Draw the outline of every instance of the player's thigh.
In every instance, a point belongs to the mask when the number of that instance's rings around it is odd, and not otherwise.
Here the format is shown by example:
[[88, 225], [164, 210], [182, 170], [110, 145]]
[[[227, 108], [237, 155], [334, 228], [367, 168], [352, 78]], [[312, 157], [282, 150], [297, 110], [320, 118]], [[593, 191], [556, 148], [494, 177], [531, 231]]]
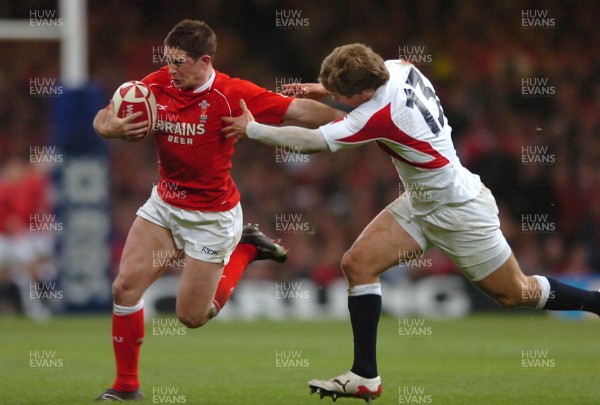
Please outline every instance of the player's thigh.
[[135, 305], [149, 286], [159, 277], [178, 255], [170, 230], [137, 216], [129, 232], [124, 248], [117, 277], [113, 285], [113, 292], [116, 304], [128, 306]]
[[497, 206], [493, 197], [487, 188], [483, 188], [479, 196], [474, 199], [464, 203], [446, 205], [425, 216], [421, 220], [424, 233], [430, 243], [436, 246], [455, 263], [469, 281], [477, 282], [485, 278], [506, 263], [511, 254], [511, 250], [500, 229]]
[[233, 208], [227, 211], [212, 212], [196, 211], [181, 211], [178, 215], [178, 222], [173, 228], [174, 239], [179, 247], [184, 250], [186, 255], [199, 261], [214, 263], [227, 264], [232, 253], [241, 238], [243, 226], [243, 215], [240, 203]]
[[217, 287], [222, 275], [224, 267], [222, 263], [210, 262], [195, 259], [186, 254], [185, 258], [185, 262], [180, 281], [176, 307], [177, 317], [185, 324], [190, 327], [197, 327], [202, 325], [208, 320], [207, 316], [211, 306]]
[[406, 257], [410, 257], [413, 252], [422, 250], [422, 247], [413, 236], [407, 230], [408, 224], [389, 211], [389, 209], [383, 209], [363, 231], [345, 255], [342, 262], [342, 266], [347, 276], [352, 276], [348, 273], [359, 272], [368, 276], [377, 276], [389, 268], [397, 264]]

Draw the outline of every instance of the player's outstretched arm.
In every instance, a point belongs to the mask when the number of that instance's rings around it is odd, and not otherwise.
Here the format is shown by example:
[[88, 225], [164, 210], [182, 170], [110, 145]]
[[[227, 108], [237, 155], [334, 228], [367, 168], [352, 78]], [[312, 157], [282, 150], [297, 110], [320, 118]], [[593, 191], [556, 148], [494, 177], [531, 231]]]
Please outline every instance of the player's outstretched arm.
[[297, 149], [299, 153], [309, 154], [329, 149], [322, 133], [318, 128], [313, 130], [294, 126], [282, 127], [275, 127], [256, 123], [252, 115], [242, 99], [240, 103], [242, 111], [242, 115], [235, 117], [223, 117], [222, 120], [230, 125], [222, 129], [227, 138], [243, 139], [247, 137], [267, 144], [279, 146], [289, 146]]
[[294, 99], [288, 108], [284, 117], [282, 125], [296, 125], [308, 128], [317, 128], [320, 126], [336, 120], [341, 119], [346, 116], [346, 113], [340, 110], [335, 109], [325, 104], [313, 100], [305, 99]]
[[126, 140], [134, 140], [139, 137], [143, 137], [148, 129], [148, 121], [144, 121], [139, 123], [132, 123], [135, 119], [142, 115], [142, 112], [137, 112], [127, 117], [122, 119], [117, 116], [113, 109], [113, 102], [111, 99], [109, 106], [99, 111], [96, 115], [93, 122], [93, 127], [97, 134], [102, 137], [107, 139], [120, 138]]

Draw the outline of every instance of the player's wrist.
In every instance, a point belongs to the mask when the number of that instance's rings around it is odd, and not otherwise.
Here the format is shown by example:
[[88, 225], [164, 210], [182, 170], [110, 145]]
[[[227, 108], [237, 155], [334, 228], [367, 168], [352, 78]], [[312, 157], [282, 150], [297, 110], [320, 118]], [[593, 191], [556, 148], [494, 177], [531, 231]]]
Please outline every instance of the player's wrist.
[[248, 138], [253, 139], [255, 140], [260, 138], [262, 125], [258, 123], [255, 121], [249, 121], [247, 125], [246, 130], [246, 134]]

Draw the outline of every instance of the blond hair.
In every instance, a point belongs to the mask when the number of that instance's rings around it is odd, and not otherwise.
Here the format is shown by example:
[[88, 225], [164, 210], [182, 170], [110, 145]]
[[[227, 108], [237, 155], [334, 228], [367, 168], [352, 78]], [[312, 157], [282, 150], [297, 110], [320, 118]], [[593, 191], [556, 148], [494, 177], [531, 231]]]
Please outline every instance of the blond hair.
[[375, 89], [386, 83], [389, 79], [389, 73], [382, 58], [369, 47], [363, 44], [356, 43], [337, 47], [322, 62], [319, 78], [319, 80], [327, 91], [347, 97], [351, 97], [366, 90]]

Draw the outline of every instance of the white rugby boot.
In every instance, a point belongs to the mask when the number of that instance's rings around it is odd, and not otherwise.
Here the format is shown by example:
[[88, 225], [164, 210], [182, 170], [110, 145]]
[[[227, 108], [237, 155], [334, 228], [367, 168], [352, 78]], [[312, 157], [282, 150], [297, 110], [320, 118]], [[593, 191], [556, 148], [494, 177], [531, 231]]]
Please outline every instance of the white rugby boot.
[[350, 371], [329, 380], [319, 380], [313, 379], [308, 382], [311, 393], [315, 393], [319, 394], [321, 398], [328, 396], [332, 397], [334, 402], [341, 397], [349, 397], [363, 399], [368, 403], [380, 396], [382, 391], [381, 378], [378, 376], [374, 378], [363, 378]]

